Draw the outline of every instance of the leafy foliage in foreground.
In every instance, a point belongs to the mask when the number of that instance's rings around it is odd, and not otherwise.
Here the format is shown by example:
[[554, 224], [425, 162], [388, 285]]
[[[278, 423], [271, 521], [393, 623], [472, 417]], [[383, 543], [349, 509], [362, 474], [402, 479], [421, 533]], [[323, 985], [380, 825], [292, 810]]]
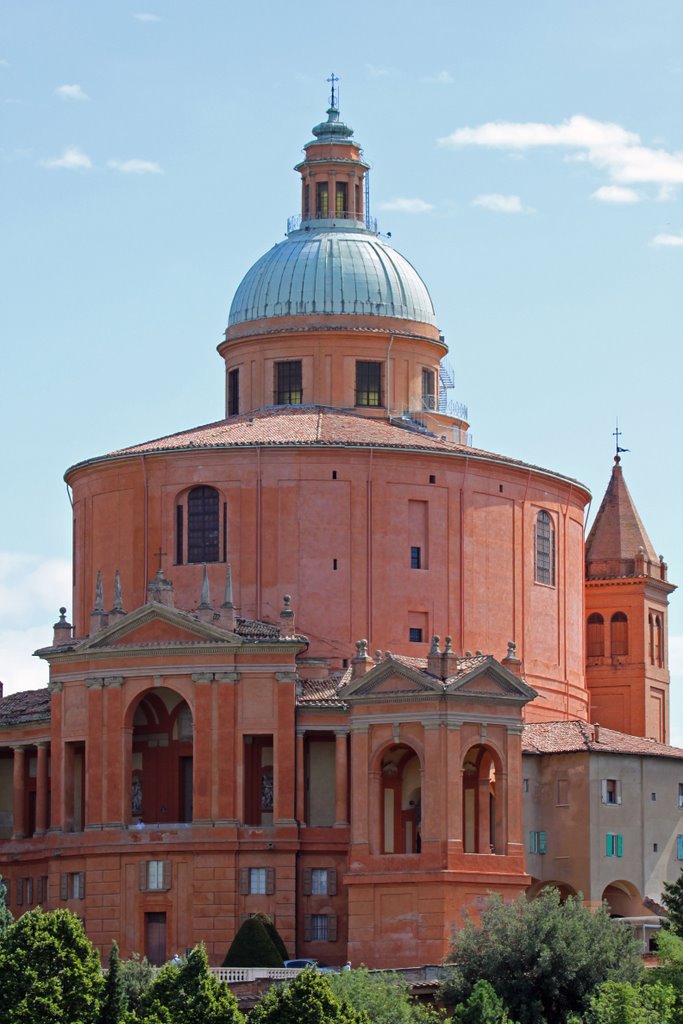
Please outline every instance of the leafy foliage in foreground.
[[291, 983], [271, 987], [263, 996], [249, 1016], [249, 1024], [370, 1024], [369, 1016], [364, 1012], [352, 1009], [348, 1004], [344, 1004], [334, 995], [326, 977], [320, 976], [312, 969], [303, 970]]
[[674, 934], [683, 937], [683, 869], [674, 883], [663, 882], [663, 889], [662, 902], [669, 916], [670, 927]]
[[399, 975], [392, 972], [369, 972], [366, 967], [325, 976], [332, 991], [337, 998], [357, 1011], [365, 1011], [371, 1024], [426, 1024], [440, 1020], [436, 1012], [411, 1000], [409, 993], [409, 983]]
[[225, 983], [221, 982], [210, 972], [206, 952], [202, 944], [193, 949], [180, 965], [168, 963], [159, 971], [151, 985], [142, 997], [138, 1019], [146, 1024], [166, 1024], [167, 1020], [176, 1024], [243, 1024], [244, 1019], [238, 1008], [237, 1001]]
[[499, 896], [491, 896], [478, 925], [470, 922], [454, 936], [450, 959], [454, 966], [444, 986], [444, 996], [450, 1004], [466, 1002], [479, 979], [487, 980], [502, 999], [513, 1018], [521, 1024], [564, 1024], [571, 1012], [582, 1014], [589, 1008], [590, 1000], [598, 986], [609, 980], [637, 982], [641, 971], [639, 945], [629, 930], [613, 923], [605, 906], [595, 912], [586, 908], [580, 897], [570, 897], [562, 904], [558, 889], [547, 889], [531, 902], [522, 895], [516, 901], [505, 904]]

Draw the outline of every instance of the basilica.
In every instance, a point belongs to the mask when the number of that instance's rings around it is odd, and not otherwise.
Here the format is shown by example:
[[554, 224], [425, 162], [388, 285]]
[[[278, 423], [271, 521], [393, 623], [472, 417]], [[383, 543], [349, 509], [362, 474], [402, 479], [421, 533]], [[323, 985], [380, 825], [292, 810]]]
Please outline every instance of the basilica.
[[588, 490], [562, 473], [472, 447], [466, 408], [452, 399], [453, 380], [428, 288], [412, 265], [381, 236], [369, 213], [365, 156], [333, 97], [325, 120], [315, 126], [298, 165], [302, 206], [285, 237], [250, 268], [235, 293], [219, 354], [224, 364], [226, 415], [214, 422], [88, 459], [65, 472], [73, 503], [73, 594], [38, 654], [49, 666], [49, 686], [0, 698], [0, 868], [15, 915], [35, 905], [72, 908], [104, 954], [115, 938], [124, 957], [140, 951], [156, 964], [203, 940], [212, 964], [220, 964], [241, 921], [257, 912], [269, 913], [293, 955], [386, 968], [441, 962], [453, 931], [494, 891], [510, 898], [554, 884], [622, 917], [650, 921], [662, 888], [683, 866], [683, 751], [669, 745], [667, 606], [673, 587], [631, 500], [617, 453], [602, 504], [586, 539]]

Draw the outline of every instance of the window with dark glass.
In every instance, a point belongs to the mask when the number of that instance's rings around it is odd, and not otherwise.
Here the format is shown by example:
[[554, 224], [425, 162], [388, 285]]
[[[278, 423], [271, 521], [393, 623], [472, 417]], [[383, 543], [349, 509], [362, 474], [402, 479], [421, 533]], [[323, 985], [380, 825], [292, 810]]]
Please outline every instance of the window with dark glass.
[[409, 627], [409, 642], [421, 643], [423, 639], [423, 633], [422, 628], [418, 627]]
[[411, 569], [421, 569], [421, 548], [418, 546], [411, 546], [410, 553], [410, 565]]
[[183, 564], [183, 556], [184, 552], [183, 539], [183, 523], [184, 519], [183, 514], [184, 510], [182, 505], [176, 505], [176, 562], [178, 565]]
[[310, 185], [306, 184], [304, 188], [304, 219], [310, 219]]
[[432, 370], [422, 368], [422, 408], [426, 410], [432, 410], [436, 409], [435, 383], [435, 372]]
[[536, 582], [555, 587], [556, 578], [555, 565], [555, 529], [550, 514], [544, 510], [540, 510], [536, 516], [534, 543], [534, 577]]
[[302, 366], [301, 361], [284, 361], [275, 364], [275, 405], [297, 405], [302, 404]]
[[188, 524], [188, 535], [187, 562], [192, 563], [214, 562], [219, 561], [219, 494], [214, 488], [206, 486], [194, 487], [189, 493], [187, 506]]
[[348, 207], [348, 187], [346, 182], [336, 182], [335, 201], [335, 216], [338, 218], [344, 218], [346, 215]]
[[318, 182], [316, 185], [316, 217], [324, 219], [328, 218], [329, 214], [329, 195], [327, 182]]
[[239, 414], [239, 369], [234, 369], [228, 372], [228, 415], [230, 416]]
[[610, 652], [612, 656], [624, 656], [628, 654], [628, 619], [624, 612], [617, 612], [612, 615], [610, 626], [610, 640], [611, 650]]
[[654, 625], [654, 663], [659, 667], [664, 667], [664, 662], [663, 626], [662, 618], [660, 615], [656, 615]]
[[356, 219], [360, 219], [361, 215], [360, 190], [359, 184], [355, 184], [354, 190], [355, 192], [355, 215]]
[[382, 364], [377, 362], [356, 361], [356, 405], [363, 406], [378, 407], [382, 406], [381, 383], [381, 375]]
[[603, 657], [605, 652], [604, 645], [604, 620], [602, 615], [598, 613], [593, 613], [588, 617], [587, 624], [587, 657], [591, 658], [596, 657]]

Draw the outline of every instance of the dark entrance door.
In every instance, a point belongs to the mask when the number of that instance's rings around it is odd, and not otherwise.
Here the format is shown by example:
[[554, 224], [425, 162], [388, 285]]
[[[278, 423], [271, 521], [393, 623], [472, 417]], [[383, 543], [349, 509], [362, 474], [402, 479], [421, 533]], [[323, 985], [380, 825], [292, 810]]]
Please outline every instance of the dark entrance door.
[[166, 912], [161, 912], [145, 913], [145, 949], [147, 958], [152, 965], [159, 966], [163, 965], [167, 959], [166, 952]]

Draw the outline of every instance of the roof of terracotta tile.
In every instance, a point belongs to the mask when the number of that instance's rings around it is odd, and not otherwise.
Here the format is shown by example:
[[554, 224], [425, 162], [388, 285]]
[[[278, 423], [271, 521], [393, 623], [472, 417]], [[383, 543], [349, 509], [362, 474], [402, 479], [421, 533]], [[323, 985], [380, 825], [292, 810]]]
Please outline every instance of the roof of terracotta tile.
[[579, 721], [556, 721], [552, 722], [525, 724], [523, 735], [523, 752], [527, 754], [554, 754], [585, 751], [598, 753], [642, 755], [683, 759], [683, 749], [660, 743], [654, 740], [623, 733], [599, 726], [599, 741], [595, 737], [595, 726]]
[[623, 577], [635, 575], [635, 558], [641, 547], [648, 561], [659, 565], [660, 560], [647, 534], [628, 489], [617, 456], [608, 486], [586, 542], [586, 564], [589, 577]]
[[474, 459], [490, 460], [507, 465], [533, 469], [546, 475], [578, 485], [589, 494], [584, 485], [564, 475], [511, 458], [453, 442], [426, 431], [411, 428], [406, 422], [374, 419], [348, 411], [319, 406], [279, 406], [262, 409], [248, 415], [238, 416], [182, 431], [77, 463], [67, 471], [66, 477], [77, 468], [104, 461], [136, 455], [235, 447], [311, 446], [389, 448], [448, 454], [462, 454]]
[[51, 699], [50, 691], [46, 688], [12, 693], [0, 699], [0, 726], [6, 726], [37, 721], [49, 721], [50, 717]]
[[280, 626], [259, 620], [254, 620], [236, 616], [235, 619], [235, 633], [247, 639], [259, 640], [282, 639], [297, 640], [308, 643], [308, 638], [302, 635], [298, 634], [286, 638], [281, 636]]
[[347, 673], [332, 673], [324, 679], [300, 679], [297, 697], [297, 704], [304, 707], [327, 707], [345, 709], [349, 706], [338, 697], [338, 692], [348, 673], [350, 677], [350, 669]]

